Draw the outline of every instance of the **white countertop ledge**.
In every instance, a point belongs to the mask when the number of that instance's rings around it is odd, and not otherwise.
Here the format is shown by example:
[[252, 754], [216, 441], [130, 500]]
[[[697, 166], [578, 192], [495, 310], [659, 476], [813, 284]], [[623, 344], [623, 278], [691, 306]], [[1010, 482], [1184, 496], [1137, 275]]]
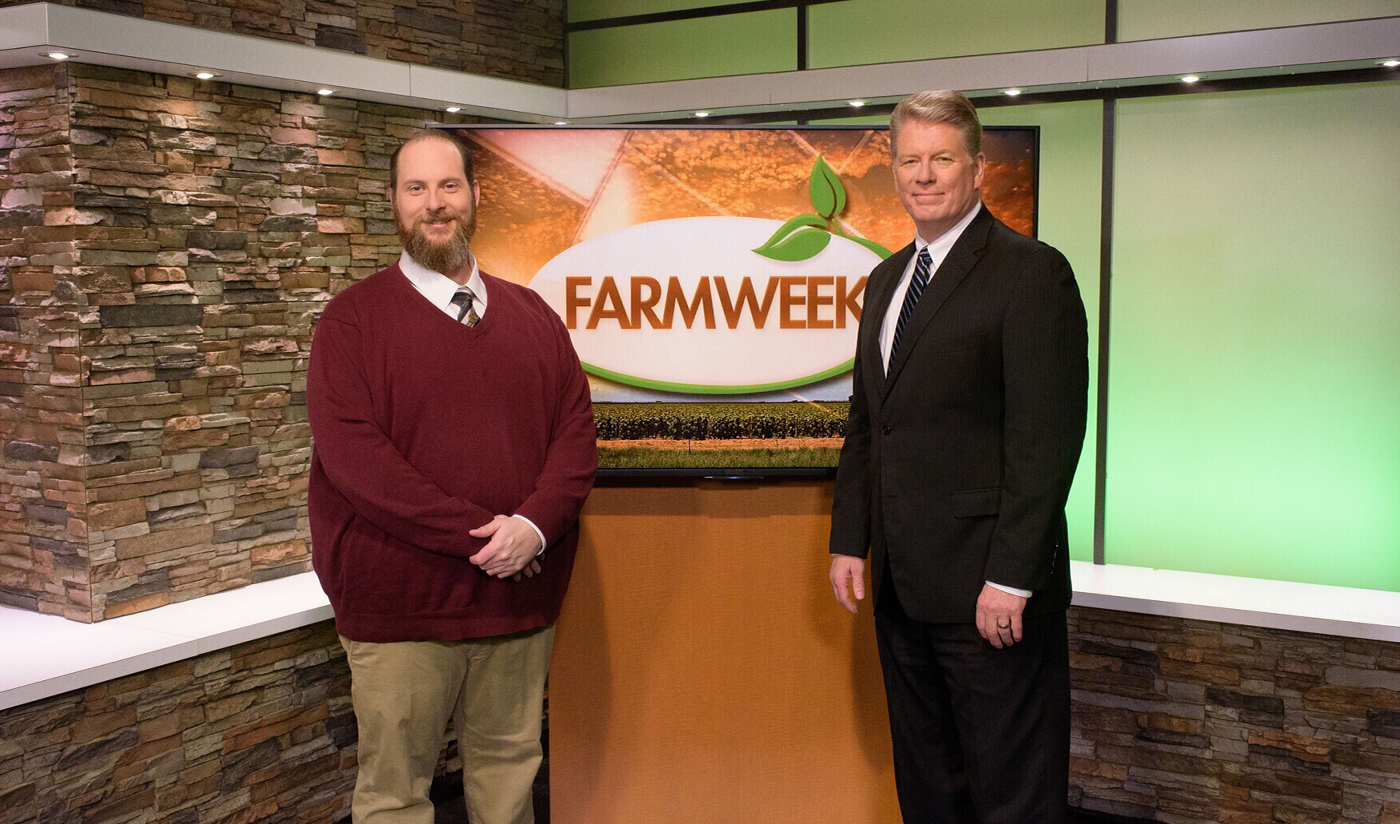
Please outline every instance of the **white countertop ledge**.
[[5, 653], [0, 658], [0, 710], [116, 679], [217, 650], [331, 619], [333, 613], [314, 573], [302, 573], [91, 624], [0, 606], [0, 635]]
[[1400, 592], [1394, 592], [1118, 565], [1101, 565], [1071, 561], [1071, 571], [1075, 592], [1073, 603], [1077, 606], [1365, 639], [1400, 642]]
[[[0, 658], [0, 711], [333, 618], [331, 608], [313, 573], [304, 573], [91, 624], [0, 606], [0, 635], [5, 653]], [[1076, 606], [1385, 641], [1400, 643], [1400, 593], [1227, 576], [1073, 561]]]

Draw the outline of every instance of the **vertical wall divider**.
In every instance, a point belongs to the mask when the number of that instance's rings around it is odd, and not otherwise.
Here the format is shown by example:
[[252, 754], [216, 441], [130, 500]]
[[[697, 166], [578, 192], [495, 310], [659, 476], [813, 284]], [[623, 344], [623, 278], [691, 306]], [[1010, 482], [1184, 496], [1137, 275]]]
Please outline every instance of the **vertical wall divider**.
[[1116, 98], [1109, 94], [1103, 101], [1102, 171], [1097, 364], [1095, 427], [1096, 434], [1094, 520], [1094, 564], [1105, 564], [1105, 520], [1109, 377], [1113, 226], [1114, 192], [1114, 159], [1116, 116]]
[[[1103, 98], [1102, 121], [1099, 290], [1097, 372], [1095, 422], [1095, 460], [1093, 564], [1105, 565], [1106, 489], [1109, 373], [1114, 192], [1114, 174], [1116, 115], [1116, 94], [1108, 90]], [[1118, 0], [1105, 0], [1105, 44], [1118, 42]]]
[[796, 68], [800, 71], [808, 69], [808, 6], [805, 2], [797, 7], [797, 19]]

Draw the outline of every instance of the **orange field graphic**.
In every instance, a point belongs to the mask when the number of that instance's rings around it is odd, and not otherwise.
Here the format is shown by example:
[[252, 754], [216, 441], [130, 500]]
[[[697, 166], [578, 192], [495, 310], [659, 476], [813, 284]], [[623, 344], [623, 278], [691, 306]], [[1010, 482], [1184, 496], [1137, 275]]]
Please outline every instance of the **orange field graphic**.
[[[471, 147], [482, 192], [474, 250], [483, 271], [526, 286], [550, 260], [576, 244], [649, 222], [691, 217], [745, 217], [787, 222], [804, 215], [799, 231], [838, 234], [885, 255], [910, 243], [913, 228], [895, 193], [889, 165], [888, 131], [876, 128], [570, 128], [465, 127], [451, 132]], [[833, 466], [844, 430], [845, 403], [812, 404], [799, 388], [760, 397], [715, 398], [622, 386], [590, 370], [605, 467]], [[981, 196], [989, 210], [1018, 231], [1034, 235], [1037, 150], [1035, 129], [992, 129], [983, 140], [989, 166]], [[659, 430], [631, 438], [604, 423], [620, 418], [632, 422], [649, 418], [688, 421], [687, 435]], [[699, 426], [696, 421], [753, 419], [772, 423], [783, 416], [817, 422], [804, 433], [766, 431], [763, 426]]]

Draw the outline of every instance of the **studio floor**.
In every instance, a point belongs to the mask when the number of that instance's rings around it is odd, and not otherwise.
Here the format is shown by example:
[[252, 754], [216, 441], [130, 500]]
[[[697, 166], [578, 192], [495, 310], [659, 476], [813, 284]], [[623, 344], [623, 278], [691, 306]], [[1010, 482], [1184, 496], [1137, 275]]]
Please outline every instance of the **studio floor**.
[[[469, 824], [461, 789], [460, 774], [441, 778], [434, 782], [432, 797], [435, 803], [435, 824]], [[1147, 824], [1146, 820], [1125, 818], [1090, 812], [1072, 811], [1067, 824]], [[536, 824], [550, 824], [548, 792], [541, 786], [537, 786], [535, 803], [536, 809]]]

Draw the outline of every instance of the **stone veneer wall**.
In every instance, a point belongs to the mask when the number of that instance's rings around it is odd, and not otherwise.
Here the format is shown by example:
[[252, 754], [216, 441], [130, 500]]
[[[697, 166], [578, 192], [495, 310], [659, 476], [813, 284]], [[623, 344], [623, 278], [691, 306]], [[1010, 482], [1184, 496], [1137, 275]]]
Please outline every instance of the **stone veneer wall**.
[[334, 822], [348, 815], [356, 762], [356, 732], [344, 655], [331, 624], [327, 622], [0, 712], [0, 824], [154, 821], [188, 824], [199, 822]]
[[[214, 3], [191, 0], [48, 0], [56, 3], [206, 29], [316, 46], [404, 62], [562, 87], [564, 83], [564, 0], [420, 0], [412, 3], [371, 0], [332, 3], [301, 0], [224, 0]], [[0, 0], [0, 7], [29, 4], [35, 0]]]
[[0, 300], [0, 487], [0, 603], [37, 609], [40, 597], [69, 608], [76, 618], [87, 616], [88, 587], [83, 460], [84, 451], [77, 285], [71, 278], [57, 276], [75, 260], [73, 229], [47, 225], [46, 215], [71, 211], [74, 179], [72, 149], [68, 140], [73, 89], [67, 82], [67, 67], [45, 66], [0, 71]]
[[[0, 824], [126, 824], [130, 822], [162, 822], [166, 824], [327, 824], [348, 821], [357, 763], [357, 731], [351, 703], [349, 672], [333, 624], [328, 621], [0, 712]], [[459, 796], [461, 762], [450, 725], [435, 774]], [[533, 789], [540, 822], [548, 823], [548, 754]]]
[[[1074, 698], [1071, 800], [1075, 807], [1176, 824], [1400, 824], [1400, 644], [1345, 639], [1198, 621], [1077, 608], [1070, 611]], [[346, 816], [355, 763], [355, 734], [344, 655], [328, 622], [0, 712], [0, 824], [81, 821], [97, 824], [143, 821], [238, 824], [255, 821], [334, 822]], [[449, 746], [438, 771], [457, 769], [454, 750]], [[545, 789], [543, 776], [535, 791], [543, 811]]]
[[311, 439], [304, 404], [304, 377], [314, 321], [331, 294], [393, 261], [398, 246], [386, 193], [389, 155], [406, 134], [436, 117], [428, 111], [75, 64], [0, 71], [0, 131], [8, 145], [0, 152], [0, 340], [0, 603], [91, 622], [309, 569], [305, 504]]
[[1298, 633], [1209, 622], [1078, 608], [1071, 610], [1071, 647], [1074, 694], [1072, 802], [1084, 808], [1180, 824], [1337, 824], [1341, 823], [1400, 824], [1400, 644]]

